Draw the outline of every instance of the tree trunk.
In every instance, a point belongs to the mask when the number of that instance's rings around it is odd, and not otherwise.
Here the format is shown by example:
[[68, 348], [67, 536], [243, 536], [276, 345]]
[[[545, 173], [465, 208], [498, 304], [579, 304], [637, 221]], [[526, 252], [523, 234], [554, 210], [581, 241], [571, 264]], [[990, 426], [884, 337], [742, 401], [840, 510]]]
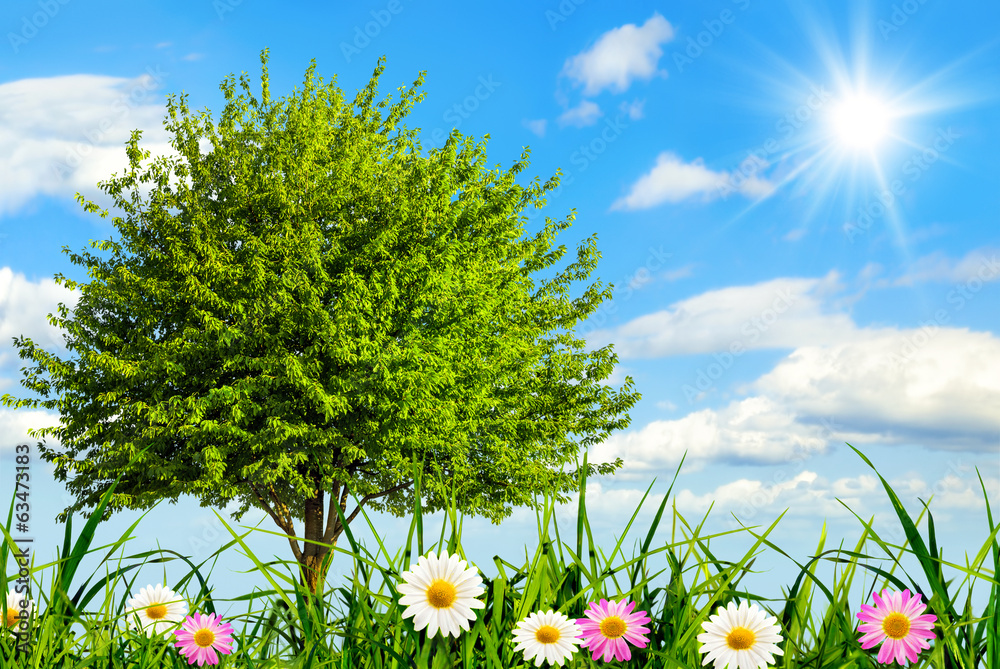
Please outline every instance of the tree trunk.
[[[331, 517], [324, 523], [323, 507], [325, 494], [317, 477], [314, 482], [317, 487], [313, 489], [313, 496], [305, 501], [304, 517], [305, 525], [303, 535], [306, 541], [299, 557], [300, 572], [300, 583], [308, 592], [310, 596], [320, 597], [325, 589], [325, 579], [331, 563], [334, 551], [326, 546], [322, 546], [309, 542], [314, 541], [335, 545], [340, 533], [340, 524], [332, 505], [336, 493], [331, 500]], [[324, 530], [335, 530], [336, 536], [324, 536], [333, 533]]]
[[[321, 478], [317, 472], [310, 476], [314, 485], [311, 497], [305, 500], [304, 510], [305, 525], [303, 538], [317, 543], [308, 542], [300, 549], [291, 514], [271, 484], [266, 491], [241, 477], [240, 482], [246, 484], [261, 506], [286, 534], [291, 548], [300, 568], [300, 585], [310, 601], [317, 601], [324, 593], [326, 576], [334, 556], [333, 548], [344, 529], [344, 524], [349, 524], [361, 511], [365, 503], [372, 499], [386, 496], [410, 487], [415, 481], [406, 480], [386, 490], [365, 495], [349, 516], [346, 512], [349, 487], [347, 483], [334, 482], [329, 501], [326, 522], [324, 523], [323, 505], [325, 496]], [[360, 470], [360, 464], [353, 464], [347, 468], [349, 473]], [[345, 518], [343, 525], [337, 513], [337, 504]]]

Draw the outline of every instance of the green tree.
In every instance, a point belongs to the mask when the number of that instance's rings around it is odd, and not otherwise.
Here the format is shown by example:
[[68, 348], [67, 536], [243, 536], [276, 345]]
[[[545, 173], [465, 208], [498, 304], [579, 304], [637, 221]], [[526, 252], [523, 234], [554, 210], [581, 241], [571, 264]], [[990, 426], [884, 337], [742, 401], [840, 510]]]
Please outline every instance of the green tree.
[[[265, 49], [260, 100], [253, 97], [244, 72], [239, 96], [233, 74], [221, 83], [226, 103], [216, 128], [207, 111], [192, 115], [185, 95], [168, 97], [167, 131], [179, 156], [150, 158], [136, 130], [127, 144], [128, 170], [98, 185], [125, 215], [112, 218], [129, 253], [111, 239], [90, 246], [115, 252], [112, 260], [69, 254], [75, 264], [87, 264], [94, 281], [83, 285], [56, 274], [54, 280], [82, 293], [71, 320], [64, 304], [50, 322], [68, 330], [67, 348], [81, 352], [79, 361], [63, 361], [24, 338], [13, 338], [21, 356], [38, 364], [20, 383], [47, 398], [53, 386], [62, 398], [42, 401], [2, 397], [5, 406], [58, 408], [63, 426], [30, 431], [31, 437], [57, 436], [65, 453], [37, 444], [43, 456], [78, 499], [55, 519], [95, 506], [116, 476], [124, 475], [102, 519], [121, 509], [148, 509], [161, 499], [197, 494], [203, 506], [221, 507], [239, 499], [238, 521], [250, 507], [264, 509], [286, 535], [310, 593], [325, 582], [330, 550], [343, 530], [335, 503], [350, 523], [364, 505], [402, 517], [413, 509], [413, 461], [434, 469], [421, 496], [429, 513], [446, 508], [453, 490], [458, 511], [500, 521], [546, 488], [564, 503], [580, 473], [554, 469], [631, 422], [626, 412], [641, 395], [600, 385], [618, 360], [609, 346], [587, 355], [569, 330], [611, 294], [592, 285], [580, 299], [568, 300], [567, 284], [590, 275], [599, 257], [593, 237], [570, 266], [536, 291], [528, 275], [559, 260], [566, 246], [550, 251], [555, 233], [570, 226], [574, 215], [526, 239], [518, 212], [558, 185], [559, 172], [543, 187], [513, 185], [530, 152], [506, 172], [482, 172], [484, 147], [454, 131], [443, 147], [423, 156], [414, 130], [390, 134], [416, 101], [423, 72], [384, 118], [371, 107], [385, 58], [349, 107], [337, 87], [314, 80], [315, 61], [307, 71], [303, 89], [277, 101], [270, 99]], [[76, 199], [89, 213], [110, 214], [77, 193]], [[612, 474], [620, 459], [583, 472]], [[348, 492], [361, 501], [347, 517]], [[304, 522], [302, 549], [292, 521]]]

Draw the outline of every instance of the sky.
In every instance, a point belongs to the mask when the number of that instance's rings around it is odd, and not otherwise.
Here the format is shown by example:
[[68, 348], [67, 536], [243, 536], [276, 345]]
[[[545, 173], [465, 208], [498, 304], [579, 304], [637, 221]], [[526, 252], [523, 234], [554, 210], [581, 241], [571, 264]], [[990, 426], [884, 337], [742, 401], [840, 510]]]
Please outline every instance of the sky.
[[[174, 155], [163, 126], [167, 95], [187, 93], [192, 110], [222, 110], [222, 78], [246, 72], [259, 91], [261, 50], [268, 48], [272, 96], [299, 90], [311, 61], [352, 100], [386, 56], [377, 99], [397, 96], [425, 70], [424, 98], [403, 122], [420, 130], [423, 150], [440, 147], [453, 128], [478, 141], [488, 132], [487, 167], [509, 169], [527, 146], [532, 153], [520, 185], [564, 175], [543, 209], [521, 212], [525, 236], [576, 211], [574, 224], [556, 238], [568, 251], [556, 265], [531, 276], [538, 286], [574, 261], [576, 249], [595, 233], [602, 260], [586, 281], [573, 283], [573, 298], [598, 281], [614, 295], [576, 329], [591, 352], [611, 343], [620, 360], [606, 384], [618, 390], [629, 376], [643, 397], [630, 409], [631, 425], [590, 448], [589, 462], [625, 461], [616, 474], [589, 479], [586, 504], [596, 543], [608, 558], [648, 487], [653, 486], [613, 564], [624, 564], [637, 550], [685, 452], [671, 501], [692, 526], [710, 512], [703, 535], [756, 525], [758, 533], [785, 514], [769, 538], [791, 557], [765, 550], [743, 585], [777, 599], [816, 549], [825, 522], [828, 547], [854, 548], [866, 520], [891, 544], [904, 540], [879, 478], [847, 444], [868, 456], [914, 517], [929, 498], [945, 560], [965, 565], [988, 539], [986, 508], [977, 470], [995, 510], [1000, 504], [1000, 193], [1000, 39], [1000, 6], [990, 2], [765, 3], [743, 0], [692, 3], [551, 1], [490, 4], [396, 0], [311, 9], [241, 0], [103, 3], [100, 13], [80, 2], [6, 2], [0, 9], [0, 387], [2, 395], [42, 399], [26, 389], [14, 339], [23, 336], [62, 359], [77, 359], [49, 319], [61, 302], [72, 308], [81, 294], [52, 281], [57, 273], [84, 283], [91, 277], [65, 253], [94, 252], [90, 241], [122, 238], [110, 220], [83, 211], [74, 195], [111, 205], [96, 184], [126, 167], [124, 144], [136, 128], [152, 155]], [[38, 564], [54, 560], [65, 530], [53, 519], [72, 499], [37, 452], [28, 431], [59, 424], [58, 411], [0, 406], [0, 478], [5, 498], [13, 491], [15, 445], [31, 445], [30, 531]], [[240, 522], [190, 496], [156, 506], [137, 527], [125, 555], [165, 547], [203, 561], [230, 538], [215, 512], [232, 525], [278, 531], [263, 512], [251, 511]], [[462, 547], [484, 576], [496, 576], [495, 554], [520, 567], [539, 543], [535, 511], [518, 507], [499, 527], [475, 516], [464, 519]], [[219, 600], [268, 585], [240, 549], [228, 549], [209, 577]], [[411, 520], [371, 511], [350, 527], [374, 554], [382, 537], [391, 556], [401, 549]], [[247, 543], [260, 560], [293, 558], [283, 537], [254, 531]], [[173, 563], [144, 567], [134, 588], [163, 581], [172, 587], [188, 570]], [[113, 544], [142, 513], [120, 513], [99, 527], [94, 546]], [[712, 541], [716, 554], [738, 561], [755, 541], [744, 532]], [[555, 513], [563, 541], [575, 548], [576, 493]], [[83, 562], [82, 574], [103, 573], [107, 548]], [[428, 545], [437, 540], [445, 515], [425, 517]], [[328, 578], [335, 587], [351, 570], [340, 553]], [[670, 540], [669, 508], [653, 547]], [[981, 611], [989, 590], [980, 583], [972, 600]], [[906, 570], [926, 590], [920, 569], [904, 559]], [[659, 554], [649, 561], [654, 573], [668, 565]]]

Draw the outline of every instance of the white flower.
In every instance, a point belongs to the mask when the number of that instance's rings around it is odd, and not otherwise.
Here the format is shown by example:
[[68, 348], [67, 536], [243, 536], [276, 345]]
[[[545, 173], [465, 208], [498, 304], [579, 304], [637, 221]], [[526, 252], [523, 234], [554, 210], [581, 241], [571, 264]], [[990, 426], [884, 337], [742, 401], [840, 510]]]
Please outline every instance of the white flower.
[[[6, 594], [6, 602], [7, 612], [3, 627], [11, 631], [16, 633], [20, 624], [21, 600], [26, 596], [18, 593], [13, 588]], [[26, 609], [29, 619], [34, 609], [34, 605], [32, 600], [28, 600]]]
[[154, 586], [148, 586], [142, 589], [137, 596], [128, 600], [126, 613], [128, 623], [134, 626], [136, 615], [144, 632], [149, 636], [162, 633], [175, 627], [173, 623], [183, 622], [188, 610], [187, 604], [180, 596], [161, 584]]
[[470, 608], [485, 608], [485, 603], [474, 598], [482, 594], [485, 590], [475, 567], [466, 569], [466, 561], [444, 551], [436, 557], [431, 552], [429, 557], [419, 556], [417, 565], [411, 565], [411, 571], [402, 572], [404, 582], [396, 589], [404, 595], [400, 600], [400, 604], [407, 606], [401, 617], [414, 616], [415, 631], [419, 631], [427, 627], [429, 636], [433, 637], [440, 629], [444, 635], [459, 636], [459, 626], [466, 631], [470, 629], [468, 621], [477, 618]]
[[745, 601], [737, 607], [732, 601], [726, 609], [719, 607], [715, 615], [701, 625], [707, 631], [697, 636], [697, 640], [704, 644], [699, 650], [700, 654], [709, 651], [703, 661], [703, 665], [713, 660], [715, 669], [758, 669], [774, 662], [773, 654], [784, 655], [775, 644], [782, 641], [776, 619], [753, 605], [748, 607]]
[[564, 660], [571, 658], [572, 654], [578, 651], [577, 645], [582, 640], [575, 637], [581, 636], [581, 629], [575, 621], [571, 621], [565, 614], [554, 612], [551, 609], [544, 613], [533, 612], [517, 625], [513, 635], [517, 645], [515, 651], [524, 651], [525, 660], [529, 661], [534, 657], [536, 667], [541, 665], [545, 659], [551, 664], [563, 664]]

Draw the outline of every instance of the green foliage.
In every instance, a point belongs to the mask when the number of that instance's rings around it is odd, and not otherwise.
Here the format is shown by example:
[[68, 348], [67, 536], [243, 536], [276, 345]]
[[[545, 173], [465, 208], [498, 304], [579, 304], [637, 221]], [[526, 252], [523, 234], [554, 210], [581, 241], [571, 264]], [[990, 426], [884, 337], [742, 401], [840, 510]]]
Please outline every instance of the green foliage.
[[[512, 182], [527, 165], [528, 149], [508, 171], [483, 172], [485, 146], [454, 132], [443, 147], [423, 156], [416, 133], [398, 125], [417, 101], [423, 73], [391, 108], [388, 97], [372, 108], [383, 60], [350, 106], [338, 88], [307, 71], [302, 89], [276, 101], [270, 97], [265, 49], [260, 97], [253, 96], [247, 75], [222, 81], [225, 106], [216, 124], [207, 111], [191, 113], [186, 95], [169, 97], [166, 125], [178, 156], [149, 157], [136, 130], [127, 144], [129, 169], [99, 184], [123, 215], [111, 217], [123, 239], [90, 243], [114, 257], [70, 254], [95, 280], [81, 285], [58, 274], [55, 281], [82, 292], [71, 319], [64, 304], [49, 322], [68, 331], [67, 347], [80, 353], [79, 361], [60, 360], [25, 338], [14, 338], [20, 357], [37, 363], [21, 383], [49, 400], [1, 398], [5, 406], [59, 409], [62, 426], [29, 431], [32, 437], [56, 436], [63, 450], [37, 446], [76, 499], [57, 519], [98, 504], [117, 477], [120, 483], [103, 508], [103, 520], [123, 509], [149, 509], [160, 500], [195, 494], [203, 505], [220, 508], [238, 500], [237, 521], [252, 507], [267, 510], [301, 558], [291, 521], [305, 521], [306, 554], [318, 558], [343, 529], [332, 510], [352, 493], [364, 504], [402, 517], [413, 505], [410, 460], [425, 462], [457, 491], [457, 509], [499, 522], [542, 490], [564, 493], [574, 489], [579, 475], [611, 474], [623, 461], [571, 472], [559, 470], [581, 449], [630, 424], [626, 411], [640, 398], [629, 377], [618, 394], [602, 384], [618, 361], [609, 346], [587, 355], [570, 331], [612, 293], [598, 284], [571, 302], [567, 285], [588, 277], [600, 257], [593, 237], [578, 250], [578, 260], [535, 291], [529, 275], [560, 260], [566, 246], [550, 250], [556, 233], [570, 226], [574, 215], [524, 239], [521, 209], [541, 206], [560, 178], [525, 188]], [[424, 494], [428, 510], [444, 509], [447, 490], [433, 482]], [[105, 219], [110, 213], [77, 194], [84, 209]], [[326, 526], [322, 524], [324, 492], [331, 496]]]

